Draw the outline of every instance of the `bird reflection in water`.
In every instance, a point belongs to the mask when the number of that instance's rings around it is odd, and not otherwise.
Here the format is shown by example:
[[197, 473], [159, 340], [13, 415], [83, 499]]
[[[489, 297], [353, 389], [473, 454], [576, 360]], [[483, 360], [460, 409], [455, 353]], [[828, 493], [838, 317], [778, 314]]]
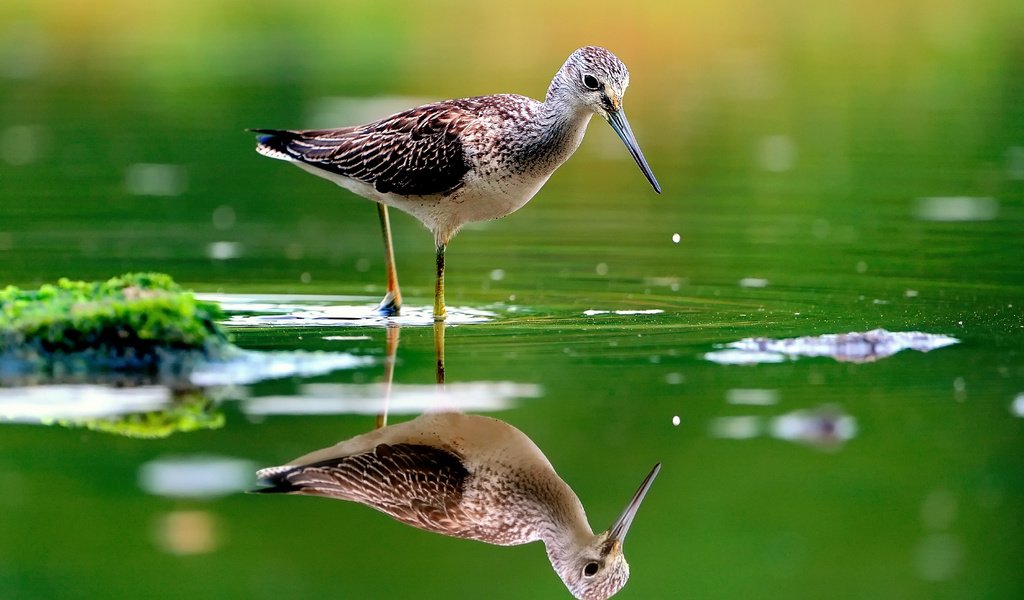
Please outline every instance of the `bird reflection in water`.
[[[410, 421], [382, 427], [296, 459], [285, 465], [262, 469], [257, 474], [264, 485], [257, 493], [311, 495], [352, 501], [374, 508], [405, 524], [436, 533], [500, 545], [519, 545], [539, 540], [544, 542], [551, 565], [574, 596], [583, 599], [610, 598], [626, 584], [630, 570], [623, 554], [623, 542], [640, 505], [661, 467], [656, 463], [616, 521], [607, 530], [594, 535], [577, 495], [558, 475], [541, 450], [520, 430], [498, 419], [454, 412], [426, 413]], [[437, 356], [439, 381], [443, 378], [443, 349]]]

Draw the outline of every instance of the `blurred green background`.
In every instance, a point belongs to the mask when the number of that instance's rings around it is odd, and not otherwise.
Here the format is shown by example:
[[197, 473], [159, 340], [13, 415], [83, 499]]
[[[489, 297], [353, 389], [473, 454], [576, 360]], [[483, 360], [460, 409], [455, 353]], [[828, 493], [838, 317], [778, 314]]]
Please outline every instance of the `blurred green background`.
[[[510, 381], [537, 385], [544, 392], [496, 415], [529, 433], [580, 496], [597, 529], [609, 525], [653, 461], [665, 464], [625, 548], [634, 572], [622, 598], [1022, 598], [1024, 394], [1024, 3], [1011, 0], [638, 2], [433, 2], [7, 1], [0, 5], [0, 285], [35, 286], [62, 276], [99, 280], [130, 270], [161, 270], [200, 292], [338, 294], [376, 299], [384, 292], [379, 234], [372, 205], [300, 170], [256, 155], [248, 127], [294, 128], [351, 125], [429, 100], [504, 92], [540, 97], [570, 51], [587, 43], [608, 47], [629, 66], [632, 83], [624, 101], [634, 131], [666, 193], [655, 196], [610, 128], [596, 120], [580, 149], [527, 207], [506, 219], [468, 227], [448, 249], [448, 303], [497, 312], [492, 323], [450, 328], [446, 336], [449, 382]], [[148, 494], [137, 481], [143, 464], [170, 455], [217, 454], [273, 465], [372, 427], [372, 418], [334, 415], [254, 418], [242, 408], [248, 397], [301, 394], [301, 381], [289, 380], [232, 392], [224, 427], [147, 442], [87, 431], [11, 424], [0, 432], [0, 598], [268, 597], [459, 598], [567, 597], [539, 547], [498, 548], [421, 533], [356, 506], [316, 499], [232, 495], [210, 500], [176, 500]], [[703, 354], [743, 337], [785, 337], [877, 329], [955, 335], [957, 346], [856, 364], [818, 358], [752, 366], [714, 365]], [[240, 328], [236, 342], [256, 349], [323, 349], [381, 358], [383, 330]], [[412, 219], [393, 212], [398, 266], [407, 303], [426, 306], [432, 298], [431, 235]], [[769, 424], [798, 410], [837, 411], [857, 421], [854, 438], [822, 447], [772, 437]], [[396, 382], [433, 382], [431, 330], [403, 328]], [[314, 383], [356, 384], [381, 380], [381, 364], [319, 377]], [[583, 315], [589, 309], [663, 311], [648, 315]], [[25, 391], [7, 387], [2, 399], [17, 402]]]

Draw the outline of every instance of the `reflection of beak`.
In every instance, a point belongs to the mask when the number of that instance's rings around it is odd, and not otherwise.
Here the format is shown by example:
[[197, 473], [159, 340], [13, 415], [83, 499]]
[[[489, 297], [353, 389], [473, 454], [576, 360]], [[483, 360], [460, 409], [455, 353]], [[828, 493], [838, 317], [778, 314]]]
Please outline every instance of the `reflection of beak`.
[[606, 117], [611, 126], [626, 145], [630, 153], [637, 163], [643, 173], [654, 188], [657, 193], [661, 194], [661, 189], [641, 150], [629, 125], [623, 110], [619, 109], [608, 113]]
[[621, 515], [609, 529], [609, 534], [608, 538], [612, 543], [614, 548], [621, 551], [622, 544], [640, 505], [651, 486], [660, 469], [660, 463], [657, 463], [647, 477], [646, 477]]

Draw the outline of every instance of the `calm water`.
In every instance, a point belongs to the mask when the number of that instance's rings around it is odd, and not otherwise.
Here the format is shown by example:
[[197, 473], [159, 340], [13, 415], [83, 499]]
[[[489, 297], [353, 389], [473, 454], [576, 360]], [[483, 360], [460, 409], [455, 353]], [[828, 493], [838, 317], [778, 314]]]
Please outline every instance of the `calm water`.
[[[448, 248], [448, 305], [490, 314], [486, 322], [449, 326], [444, 335], [450, 403], [507, 421], [530, 435], [580, 497], [595, 529], [609, 526], [654, 461], [664, 465], [625, 545], [633, 573], [622, 598], [1020, 598], [1024, 591], [1018, 560], [1024, 548], [1024, 260], [1024, 20], [1017, 2], [954, 2], [904, 9], [866, 0], [848, 14], [788, 1], [775, 13], [747, 3], [639, 7], [629, 23], [576, 7], [553, 7], [534, 44], [507, 35], [526, 21], [511, 7], [452, 6], [456, 19], [423, 12], [395, 21], [392, 7], [247, 10], [229, 3], [169, 5], [153, 12], [56, 2], [54, 12], [18, 3], [0, 14], [0, 282], [33, 287], [63, 275], [92, 280], [132, 270], [165, 271], [187, 286], [230, 302], [237, 344], [253, 350], [325, 351], [347, 355], [327, 372], [209, 389], [211, 424], [151, 441], [60, 425], [5, 423], [0, 431], [0, 598], [476, 598], [569, 597], [538, 545], [501, 548], [419, 532], [362, 507], [320, 499], [244, 495], [254, 471], [371, 429], [383, 396], [388, 332], [382, 327], [280, 317], [325, 306], [371, 305], [383, 292], [383, 267], [374, 207], [294, 168], [256, 156], [244, 127], [326, 126], [355, 122], [430, 98], [514, 90], [538, 97], [567, 52], [584, 43], [603, 43], [633, 70], [626, 102], [634, 130], [666, 193], [654, 195], [611, 130], [596, 120], [579, 152], [525, 209], [503, 220], [466, 228]], [[955, 337], [954, 345], [884, 355], [884, 344], [853, 344], [869, 356], [802, 356], [836, 348], [829, 337], [789, 343], [788, 354], [747, 355], [737, 364], [713, 359], [733, 342], [879, 330]], [[431, 401], [435, 357], [433, 328], [405, 324], [399, 331], [389, 419], [400, 422]], [[399, 273], [411, 308], [431, 303], [433, 255], [429, 233], [410, 218], [393, 212]], [[112, 389], [26, 388], [0, 387], [0, 411], [57, 403], [108, 407], [129, 401]], [[129, 400], [162, 402], [167, 392], [147, 388]]]

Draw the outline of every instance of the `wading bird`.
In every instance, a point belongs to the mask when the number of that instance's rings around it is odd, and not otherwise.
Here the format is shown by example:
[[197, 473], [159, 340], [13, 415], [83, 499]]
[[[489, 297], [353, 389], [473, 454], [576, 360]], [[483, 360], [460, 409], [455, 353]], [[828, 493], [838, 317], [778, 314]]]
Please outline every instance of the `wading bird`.
[[503, 94], [444, 101], [414, 108], [366, 125], [320, 130], [292, 130], [252, 129], [258, 136], [257, 151], [265, 156], [292, 162], [309, 172], [332, 181], [354, 193], [377, 202], [386, 251], [387, 293], [377, 310], [388, 315], [400, 312], [401, 296], [394, 262], [387, 206], [395, 207], [416, 217], [433, 233], [436, 251], [435, 320], [445, 320], [444, 284], [445, 250], [453, 235], [466, 223], [501, 218], [523, 207], [579, 146], [592, 115], [604, 117], [619, 136], [656, 192], [662, 191], [636, 141], [621, 105], [630, 78], [625, 65], [607, 49], [588, 45], [573, 52], [552, 79], [543, 103], [521, 95]]

